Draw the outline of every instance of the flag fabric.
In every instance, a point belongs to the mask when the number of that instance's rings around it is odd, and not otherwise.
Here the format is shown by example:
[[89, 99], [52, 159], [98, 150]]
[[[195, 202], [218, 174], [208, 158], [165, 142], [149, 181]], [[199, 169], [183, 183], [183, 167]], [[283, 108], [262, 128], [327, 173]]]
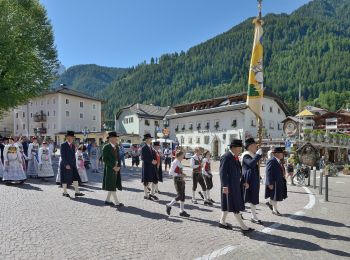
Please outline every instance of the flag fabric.
[[257, 116], [261, 117], [262, 111], [263, 87], [263, 50], [262, 39], [263, 31], [262, 24], [263, 26], [263, 21], [257, 18], [253, 22], [255, 25], [255, 30], [253, 47], [251, 60], [249, 72], [248, 86], [247, 99], [247, 104], [250, 108]]

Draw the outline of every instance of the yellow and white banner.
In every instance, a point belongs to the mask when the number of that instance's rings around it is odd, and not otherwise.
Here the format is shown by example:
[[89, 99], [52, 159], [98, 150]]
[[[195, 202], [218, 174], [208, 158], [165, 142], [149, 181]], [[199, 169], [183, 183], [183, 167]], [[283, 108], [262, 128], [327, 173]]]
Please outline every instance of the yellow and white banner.
[[257, 18], [253, 22], [255, 25], [255, 30], [254, 41], [251, 60], [249, 74], [248, 85], [247, 100], [247, 104], [250, 108], [257, 116], [261, 117], [262, 108], [263, 88], [263, 50], [262, 41], [263, 29], [262, 27], [263, 21]]

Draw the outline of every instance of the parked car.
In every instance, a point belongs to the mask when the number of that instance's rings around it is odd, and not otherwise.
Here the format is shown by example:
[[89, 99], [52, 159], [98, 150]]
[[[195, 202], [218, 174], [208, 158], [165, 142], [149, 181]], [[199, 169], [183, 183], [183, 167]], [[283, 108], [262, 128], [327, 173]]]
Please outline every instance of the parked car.
[[185, 157], [183, 157], [187, 160], [192, 158], [191, 157], [195, 154], [192, 152], [186, 152], [185, 155]]
[[123, 146], [125, 154], [125, 158], [127, 158], [131, 157], [132, 147], [133, 146], [129, 143], [122, 143], [121, 145]]

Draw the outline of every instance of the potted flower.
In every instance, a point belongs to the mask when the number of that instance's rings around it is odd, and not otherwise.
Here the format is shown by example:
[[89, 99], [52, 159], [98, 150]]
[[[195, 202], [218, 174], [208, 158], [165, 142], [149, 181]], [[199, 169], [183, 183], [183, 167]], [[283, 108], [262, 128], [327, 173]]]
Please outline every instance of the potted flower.
[[346, 164], [345, 166], [344, 164], [343, 173], [345, 175], [350, 175], [350, 165]]

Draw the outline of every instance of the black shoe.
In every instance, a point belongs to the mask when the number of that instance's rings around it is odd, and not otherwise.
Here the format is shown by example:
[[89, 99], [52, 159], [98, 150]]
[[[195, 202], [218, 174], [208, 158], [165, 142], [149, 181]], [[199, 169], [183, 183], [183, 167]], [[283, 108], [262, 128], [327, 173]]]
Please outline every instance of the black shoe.
[[204, 199], [204, 196], [200, 190], [199, 192], [198, 192], [201, 198]]
[[266, 202], [266, 205], [271, 209], [269, 210], [273, 210], [273, 206], [268, 202]]
[[272, 214], [279, 216], [281, 216], [283, 215], [278, 212], [279, 211], [274, 212], [276, 211], [272, 211]]
[[151, 188], [147, 187], [148, 191], [151, 191]]
[[248, 230], [240, 229], [241, 233], [243, 234], [247, 234], [255, 230], [252, 228], [248, 228]]
[[105, 205], [110, 206], [114, 206], [116, 205], [112, 202], [105, 201]]
[[224, 225], [224, 224], [219, 223], [219, 228], [230, 230], [232, 230], [232, 226], [229, 224]]
[[166, 205], [166, 212], [169, 216], [171, 212], [171, 208], [173, 207]]
[[81, 196], [79, 197], [84, 196], [86, 195], [80, 192], [76, 192], [78, 193], [75, 193], [75, 197], [78, 197]]
[[120, 203], [115, 206], [118, 208], [124, 207], [124, 204], [122, 203]]
[[213, 205], [212, 202], [208, 201], [204, 201], [204, 205], [212, 206]]
[[148, 200], [152, 200], [151, 195], [147, 196], [144, 196], [144, 199]]
[[194, 204], [198, 204], [197, 200], [196, 199], [192, 199], [192, 203]]
[[70, 195], [67, 193], [63, 193], [62, 196], [70, 198]]
[[208, 200], [212, 203], [214, 203], [216, 202], [212, 199], [210, 199]]
[[153, 195], [149, 195], [151, 199], [152, 198], [154, 200], [159, 200], [157, 196]]
[[251, 221], [253, 223], [263, 225], [263, 222], [260, 220], [256, 220], [252, 218]]
[[190, 213], [189, 215], [186, 211], [184, 211], [179, 214], [179, 215], [183, 217], [190, 217]]

